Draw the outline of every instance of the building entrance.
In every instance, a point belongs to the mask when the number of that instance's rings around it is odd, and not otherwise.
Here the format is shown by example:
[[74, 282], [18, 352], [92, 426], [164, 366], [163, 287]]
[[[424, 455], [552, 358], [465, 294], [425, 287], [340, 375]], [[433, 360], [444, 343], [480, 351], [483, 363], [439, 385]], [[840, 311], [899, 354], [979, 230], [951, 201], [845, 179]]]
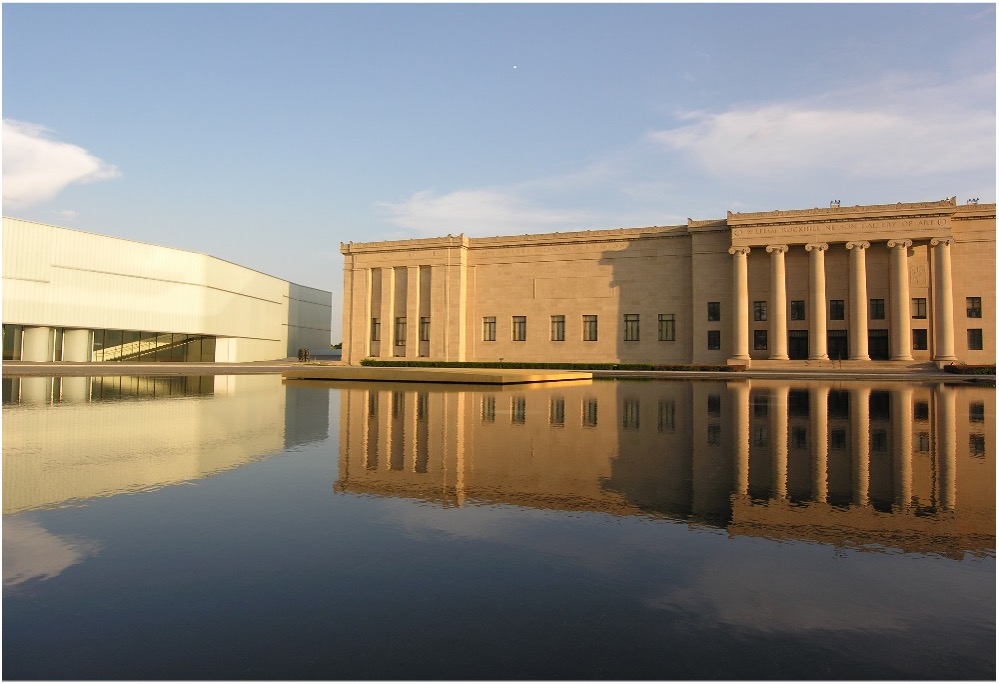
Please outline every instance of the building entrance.
[[869, 355], [872, 360], [890, 360], [889, 341], [888, 329], [874, 329], [869, 331]]
[[829, 330], [827, 338], [827, 351], [829, 359], [834, 360], [844, 360], [849, 358], [848, 341], [848, 334], [846, 330]]
[[808, 349], [808, 330], [791, 330], [787, 332], [789, 336], [788, 353], [789, 359], [796, 360], [804, 360], [808, 359], [809, 350]]

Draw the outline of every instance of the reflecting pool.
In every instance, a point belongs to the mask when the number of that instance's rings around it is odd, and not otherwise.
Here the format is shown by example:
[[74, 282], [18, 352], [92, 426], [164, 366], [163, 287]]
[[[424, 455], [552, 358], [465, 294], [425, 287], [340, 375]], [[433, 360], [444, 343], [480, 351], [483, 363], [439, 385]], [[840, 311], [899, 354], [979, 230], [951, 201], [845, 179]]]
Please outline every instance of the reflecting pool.
[[724, 382], [604, 381], [499, 388], [283, 381], [267, 375], [164, 378], [3, 378], [3, 675], [9, 679], [301, 679], [698, 679], [995, 678], [995, 388], [982, 386], [761, 380]]

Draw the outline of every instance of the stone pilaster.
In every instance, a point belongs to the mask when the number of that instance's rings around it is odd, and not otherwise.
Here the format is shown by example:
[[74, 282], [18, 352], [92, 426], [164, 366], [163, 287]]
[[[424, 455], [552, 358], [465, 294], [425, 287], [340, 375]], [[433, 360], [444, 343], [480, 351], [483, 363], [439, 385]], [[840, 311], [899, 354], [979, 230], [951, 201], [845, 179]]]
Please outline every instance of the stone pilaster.
[[909, 289], [908, 251], [913, 242], [907, 239], [897, 239], [886, 242], [890, 253], [889, 269], [890, 273], [890, 360], [912, 361], [911, 348], [911, 321]]
[[785, 261], [784, 255], [788, 249], [788, 245], [767, 245], [766, 250], [771, 256], [770, 283], [770, 295], [771, 319], [769, 345], [771, 350], [770, 359], [777, 360], [788, 360], [787, 307]]
[[953, 291], [950, 248], [953, 242], [951, 238], [935, 238], [930, 241], [933, 252], [934, 265], [932, 286], [934, 346], [933, 360], [941, 366], [948, 362], [955, 362]]
[[849, 284], [850, 304], [849, 359], [854, 360], [869, 361], [868, 338], [868, 314], [866, 260], [866, 249], [870, 248], [870, 243], [866, 241], [846, 242], [846, 247], [849, 251]]
[[826, 243], [811, 243], [804, 246], [809, 255], [809, 360], [827, 360], [827, 314], [825, 282], [825, 270], [824, 253], [830, 246]]
[[733, 309], [734, 313], [733, 332], [733, 352], [731, 360], [738, 362], [746, 362], [750, 361], [749, 348], [749, 312], [748, 267], [747, 261], [750, 247], [733, 247], [728, 250], [733, 257]]

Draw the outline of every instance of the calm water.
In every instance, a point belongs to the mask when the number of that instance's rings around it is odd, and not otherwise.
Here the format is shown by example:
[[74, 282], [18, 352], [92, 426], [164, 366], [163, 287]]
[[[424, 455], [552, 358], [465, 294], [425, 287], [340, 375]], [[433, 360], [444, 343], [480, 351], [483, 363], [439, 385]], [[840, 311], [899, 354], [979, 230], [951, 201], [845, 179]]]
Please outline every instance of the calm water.
[[995, 388], [819, 382], [597, 382], [488, 390], [424, 385], [284, 383], [274, 375], [192, 378], [19, 378], [3, 380], [3, 678], [341, 679], [488, 678], [737, 679], [894, 678], [995, 679]]

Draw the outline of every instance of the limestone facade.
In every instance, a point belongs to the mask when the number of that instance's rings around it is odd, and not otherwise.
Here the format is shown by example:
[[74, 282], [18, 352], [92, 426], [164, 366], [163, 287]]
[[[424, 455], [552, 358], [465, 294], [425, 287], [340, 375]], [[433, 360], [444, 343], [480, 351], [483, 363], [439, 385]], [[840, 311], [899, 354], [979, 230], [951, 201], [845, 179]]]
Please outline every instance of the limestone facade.
[[959, 204], [953, 199], [934, 202], [730, 214], [722, 220], [688, 220], [687, 225], [482, 238], [463, 236], [340, 245], [344, 258], [344, 362], [355, 364], [368, 357], [461, 361], [588, 362], [704, 364], [804, 361], [811, 363], [891, 361], [905, 363], [995, 363], [995, 204]]

